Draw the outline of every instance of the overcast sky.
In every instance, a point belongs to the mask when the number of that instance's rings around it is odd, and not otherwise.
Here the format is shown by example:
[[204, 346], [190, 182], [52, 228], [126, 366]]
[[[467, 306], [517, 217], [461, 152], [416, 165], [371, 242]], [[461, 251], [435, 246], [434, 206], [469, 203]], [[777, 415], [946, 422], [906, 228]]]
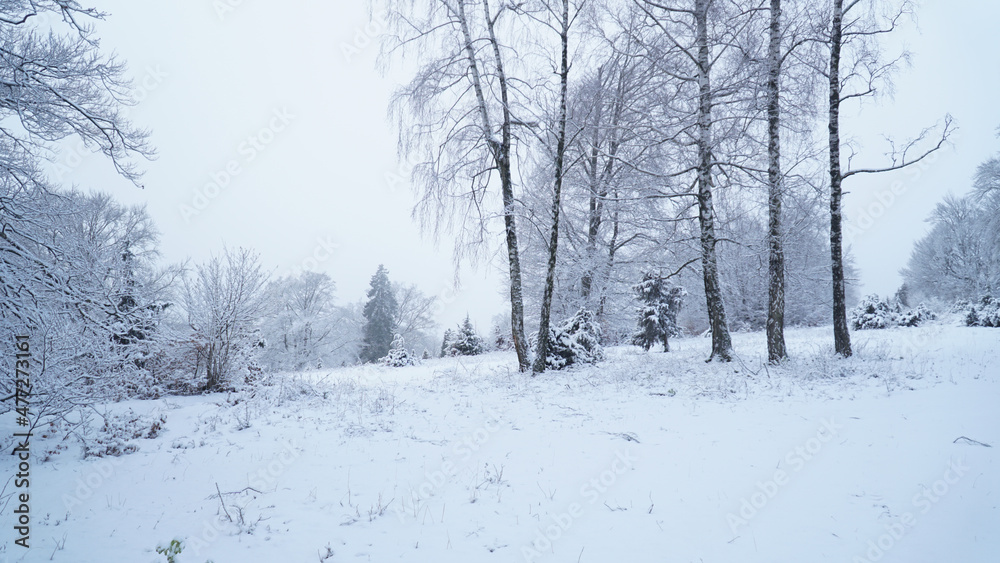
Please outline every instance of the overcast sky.
[[[127, 60], [143, 102], [129, 113], [137, 124], [149, 128], [160, 156], [146, 166], [143, 191], [116, 177], [108, 161], [67, 147], [56, 163], [63, 180], [83, 188], [107, 190], [126, 203], [145, 203], [162, 234], [162, 251], [166, 261], [203, 260], [226, 245], [254, 247], [278, 276], [304, 266], [331, 274], [342, 302], [360, 300], [378, 263], [385, 263], [393, 280], [415, 284], [445, 302], [439, 321], [450, 326], [470, 312], [482, 331], [487, 330], [491, 316], [504, 310], [500, 293], [504, 270], [484, 266], [462, 269], [460, 292], [451, 290], [455, 272], [450, 239], [434, 245], [410, 217], [413, 199], [409, 186], [385, 180], [405, 173], [396, 158], [396, 132], [386, 116], [388, 96], [402, 76], [382, 76], [374, 67], [378, 46], [364, 31], [370, 17], [363, 1], [176, 0], [169, 2], [107, 0], [98, 5], [112, 15], [98, 27], [103, 46]], [[909, 23], [894, 41], [912, 51], [912, 67], [896, 75], [895, 97], [864, 108], [861, 116], [844, 121], [845, 132], [856, 136], [867, 156], [884, 153], [883, 132], [902, 139], [938, 122], [950, 111], [960, 128], [951, 145], [924, 169], [874, 177], [856, 177], [845, 185], [847, 218], [856, 228], [852, 246], [865, 292], [892, 293], [901, 282], [897, 271], [905, 265], [914, 241], [928, 231], [924, 219], [946, 193], [966, 193], [976, 165], [1000, 150], [995, 134], [1000, 122], [999, 34], [1000, 6], [987, 0], [961, 2], [961, 9], [947, 0], [922, 1], [916, 24]], [[217, 192], [207, 185], [213, 182], [227, 184]]]

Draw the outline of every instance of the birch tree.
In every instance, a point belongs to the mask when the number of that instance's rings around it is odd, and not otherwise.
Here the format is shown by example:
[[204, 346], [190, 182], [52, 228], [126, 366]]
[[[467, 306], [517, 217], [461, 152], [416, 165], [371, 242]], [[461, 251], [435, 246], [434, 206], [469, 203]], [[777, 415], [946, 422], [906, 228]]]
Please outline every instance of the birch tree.
[[514, 176], [517, 138], [515, 128], [523, 125], [513, 112], [522, 82], [509, 75], [509, 67], [517, 64], [517, 53], [511, 44], [501, 42], [500, 31], [516, 32], [516, 25], [507, 21], [516, 6], [500, 1], [494, 8], [488, 0], [434, 0], [423, 5], [405, 0], [392, 0], [389, 5], [390, 30], [385, 45], [387, 57], [416, 54], [420, 65], [413, 80], [397, 92], [392, 106], [400, 121], [400, 148], [415, 163], [413, 175], [424, 193], [418, 208], [437, 228], [455, 226], [454, 217], [464, 218], [459, 227], [472, 230], [472, 241], [479, 245], [485, 243], [491, 215], [487, 197], [498, 181], [506, 248], [513, 343], [522, 372], [531, 368], [525, 335], [523, 295]]
[[735, 163], [723, 148], [726, 142], [739, 144], [745, 123], [751, 117], [739, 111], [731, 111], [728, 106], [737, 107], [746, 95], [749, 68], [748, 62], [736, 48], [742, 35], [751, 24], [755, 13], [753, 5], [745, 6], [738, 2], [723, 3], [712, 0], [692, 0], [668, 3], [644, 0], [643, 5], [652, 22], [666, 36], [673, 47], [673, 55], [682, 62], [680, 68], [663, 70], [670, 80], [679, 81], [692, 91], [689, 95], [694, 101], [693, 108], [685, 108], [684, 119], [675, 133], [674, 142], [684, 148], [693, 147], [694, 157], [686, 167], [670, 175], [676, 179], [692, 172], [698, 210], [700, 259], [706, 304], [712, 338], [712, 349], [709, 360], [731, 361], [732, 346], [721, 285], [716, 247], [718, 242], [714, 196], [716, 176], [723, 166], [731, 167], [722, 177], [736, 172]]
[[569, 39], [571, 20], [569, 0], [562, 0], [558, 3], [543, 2], [543, 8], [556, 23], [544, 22], [556, 31], [559, 37], [558, 98], [558, 108], [554, 134], [555, 145], [553, 153], [554, 179], [552, 197], [551, 218], [552, 222], [548, 244], [548, 260], [546, 270], [545, 284], [539, 319], [539, 329], [533, 374], [541, 373], [546, 370], [549, 345], [551, 307], [555, 284], [555, 274], [557, 262], [562, 191], [566, 168], [568, 88], [570, 66], [569, 59]]
[[[793, 167], [812, 160], [810, 127], [814, 122], [814, 96], [815, 76], [810, 69], [808, 48], [812, 41], [811, 32], [816, 12], [805, 2], [770, 0], [767, 34], [768, 42], [766, 55], [764, 88], [766, 100], [767, 149], [768, 269], [768, 299], [766, 332], [769, 362], [776, 363], [788, 357], [784, 338], [787, 286], [784, 216], [784, 201], [789, 192], [786, 188], [787, 175], [792, 172], [784, 169], [783, 162], [789, 155], [784, 154], [783, 131], [790, 130], [797, 133], [799, 148], [793, 159]], [[786, 104], [790, 104], [793, 114], [786, 117], [784, 109]], [[788, 125], [790, 121], [798, 126], [798, 130]], [[786, 90], [791, 90], [791, 96], [785, 96]], [[784, 98], [793, 98], [790, 102]]]
[[831, 266], [833, 282], [833, 322], [836, 353], [844, 357], [852, 356], [852, 351], [847, 316], [846, 289], [843, 249], [843, 182], [852, 176], [862, 174], [875, 174], [897, 170], [916, 164], [943, 146], [952, 130], [950, 116], [946, 117], [941, 132], [937, 135], [927, 128], [915, 138], [892, 150], [889, 163], [885, 166], [868, 168], [851, 168], [850, 157], [846, 164], [842, 161], [841, 108], [847, 101], [875, 96], [902, 58], [886, 60], [878, 42], [879, 38], [894, 31], [902, 19], [912, 8], [907, 0], [899, 9], [884, 6], [876, 0], [831, 0], [829, 19], [830, 23], [822, 37], [824, 45], [829, 49], [829, 66], [825, 73], [829, 86], [829, 115], [830, 237]]
[[785, 295], [785, 261], [781, 220], [782, 212], [781, 131], [780, 83], [782, 60], [781, 46], [782, 38], [782, 13], [781, 0], [771, 0], [769, 13], [770, 17], [767, 74], [768, 150], [768, 239], [769, 253], [768, 314], [766, 332], [769, 362], [779, 362], [787, 357], [784, 335]]
[[609, 320], [607, 302], [612, 293], [631, 298], [631, 288], [642, 269], [652, 264], [640, 264], [616, 275], [621, 261], [644, 262], [644, 255], [665, 245], [659, 216], [664, 212], [657, 203], [661, 194], [657, 180], [646, 172], [661, 169], [660, 133], [656, 126], [657, 103], [662, 97], [657, 94], [657, 65], [650, 62], [645, 51], [659, 42], [646, 29], [645, 14], [631, 2], [623, 6], [615, 4], [598, 15], [599, 19], [593, 25], [601, 43], [595, 65], [575, 93], [574, 112], [582, 129], [571, 149], [577, 183], [581, 187], [579, 227], [575, 228], [581, 249], [575, 259], [580, 265], [578, 276], [580, 302], [568, 307], [568, 314], [582, 307], [595, 311], [598, 321], [604, 324]]

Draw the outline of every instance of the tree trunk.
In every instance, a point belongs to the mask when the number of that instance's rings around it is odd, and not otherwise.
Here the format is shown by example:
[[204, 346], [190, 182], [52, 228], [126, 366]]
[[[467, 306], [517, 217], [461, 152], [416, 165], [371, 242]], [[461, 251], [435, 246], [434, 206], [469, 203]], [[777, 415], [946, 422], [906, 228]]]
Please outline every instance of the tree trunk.
[[554, 289], [554, 279], [557, 260], [561, 198], [564, 170], [567, 121], [567, 100], [569, 67], [568, 56], [569, 10], [569, 0], [562, 0], [562, 17], [560, 34], [561, 44], [560, 88], [560, 102], [555, 157], [555, 176], [553, 194], [552, 214], [553, 218], [549, 244], [549, 252], [544, 293], [540, 314], [539, 332], [534, 369], [535, 374], [544, 372], [546, 368], [551, 308]]
[[223, 367], [221, 357], [222, 355], [221, 346], [214, 342], [208, 346], [206, 366], [206, 390], [209, 392], [221, 391], [223, 373]]
[[603, 92], [603, 74], [604, 66], [598, 68], [597, 75], [597, 82], [600, 90], [596, 98], [596, 106], [593, 122], [593, 133], [591, 141], [591, 151], [587, 168], [589, 188], [589, 201], [587, 243], [586, 249], [587, 259], [586, 269], [581, 279], [581, 293], [584, 303], [588, 302], [591, 298], [596, 265], [597, 241], [602, 220], [603, 197], [607, 194], [600, 192], [603, 184], [601, 175], [598, 171], [601, 141], [600, 137], [603, 114], [604, 99]]
[[618, 239], [620, 232], [620, 228], [619, 215], [617, 203], [618, 199], [618, 191], [614, 190], [612, 200], [615, 204], [612, 211], [611, 219], [612, 223], [611, 236], [608, 245], [608, 252], [605, 266], [604, 281], [601, 290], [599, 301], [598, 317], [603, 318], [606, 310], [607, 294], [610, 277], [615, 265], [615, 258], [618, 247]]
[[498, 84], [502, 99], [501, 139], [495, 140], [493, 128], [485, 98], [475, 50], [468, 24], [464, 1], [457, 2], [457, 14], [463, 35], [466, 56], [469, 62], [471, 79], [483, 125], [483, 132], [500, 176], [509, 269], [512, 337], [520, 371], [527, 371], [531, 365], [524, 331], [523, 294], [518, 239], [514, 212], [515, 204], [511, 166], [511, 116], [509, 106], [507, 81], [502, 58], [496, 36], [488, 0], [483, 0], [482, 4], [496, 66]]
[[712, 95], [710, 77], [711, 66], [708, 39], [708, 16], [709, 0], [696, 0], [695, 6], [698, 52], [697, 57], [699, 92], [698, 126], [699, 136], [697, 145], [699, 154], [698, 173], [698, 194], [704, 288], [712, 335], [712, 351], [708, 361], [716, 360], [730, 361], [732, 357], [732, 348], [718, 274], [712, 191]]
[[613, 262], [613, 251], [608, 265], [603, 268], [598, 265], [598, 246], [600, 230], [604, 222], [604, 212], [610, 184], [615, 173], [618, 152], [623, 143], [623, 134], [621, 130], [622, 115], [625, 110], [626, 83], [628, 76], [624, 63], [618, 63], [622, 65], [617, 74], [617, 84], [611, 108], [611, 117], [606, 131], [607, 149], [603, 167], [599, 167], [600, 147], [601, 142], [600, 133], [603, 126], [605, 93], [603, 85], [603, 66], [598, 69], [598, 81], [601, 86], [595, 118], [595, 127], [592, 142], [588, 180], [590, 184], [590, 203], [588, 227], [588, 269], [581, 281], [582, 295], [585, 301], [592, 301], [594, 279], [600, 270], [603, 274], [604, 278], [598, 299], [599, 309], [597, 315], [598, 319], [603, 322], [603, 318], [606, 286]]
[[519, 247], [515, 217], [515, 201], [513, 187], [511, 159], [511, 118], [506, 75], [489, 8], [488, 0], [482, 0], [486, 13], [489, 32], [495, 58], [502, 101], [502, 112], [501, 143], [499, 149], [498, 167], [500, 168], [505, 227], [507, 240], [510, 278], [510, 288], [512, 323], [512, 338], [518, 360], [519, 370], [523, 372], [530, 369], [530, 359], [525, 335], [522, 281], [519, 253]]
[[520, 371], [527, 371], [531, 365], [525, 336], [522, 280], [519, 255], [518, 239], [514, 214], [514, 199], [511, 175], [508, 155], [506, 159], [508, 163], [501, 172], [502, 182], [502, 192], [504, 207], [504, 217], [508, 254], [510, 286], [512, 337]]
[[850, 337], [846, 315], [846, 295], [842, 243], [842, 183], [843, 179], [840, 158], [840, 140], [839, 109], [841, 101], [840, 64], [843, 35], [843, 0], [833, 0], [833, 13], [830, 42], [831, 50], [829, 80], [829, 137], [830, 159], [830, 202], [831, 222], [830, 235], [833, 290], [833, 315], [835, 346], [836, 353], [844, 357], [852, 356]]
[[771, 18], [770, 27], [769, 64], [767, 91], [768, 115], [768, 157], [769, 201], [769, 311], [766, 329], [769, 362], [776, 364], [787, 357], [784, 335], [785, 283], [783, 240], [781, 225], [783, 186], [780, 159], [780, 83], [781, 61], [781, 0], [771, 0], [770, 13]]

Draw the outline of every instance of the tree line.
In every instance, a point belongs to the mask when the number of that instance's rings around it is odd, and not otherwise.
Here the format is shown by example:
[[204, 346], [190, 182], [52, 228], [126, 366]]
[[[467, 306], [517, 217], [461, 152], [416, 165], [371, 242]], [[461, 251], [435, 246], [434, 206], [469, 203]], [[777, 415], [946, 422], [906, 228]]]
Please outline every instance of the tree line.
[[[49, 162], [66, 139], [74, 138], [106, 158], [120, 176], [142, 188], [141, 162], [155, 156], [147, 132], [127, 119], [127, 107], [138, 102], [122, 61], [102, 50], [93, 26], [107, 15], [78, 3], [55, 0], [1, 0], [0, 5], [0, 330], [4, 342], [14, 342], [14, 336], [30, 336], [34, 360], [30, 412], [35, 424], [99, 402], [130, 397], [154, 397], [161, 393], [221, 390], [261, 376], [263, 371], [297, 370], [356, 361], [364, 318], [359, 304], [336, 305], [334, 282], [325, 274], [310, 272], [276, 276], [262, 265], [257, 254], [247, 249], [229, 249], [202, 264], [161, 265], [158, 233], [144, 206], [123, 206], [108, 195], [68, 189], [51, 181]], [[400, 307], [395, 330], [416, 341], [437, 341], [425, 335], [433, 325], [431, 300], [411, 285], [395, 285]], [[0, 412], [13, 408], [15, 390], [13, 378], [0, 378]], [[0, 367], [13, 374], [14, 354], [2, 353]]]
[[902, 272], [905, 282], [905, 291], [915, 299], [935, 300], [942, 304], [952, 305], [959, 301], [973, 301], [1000, 296], [1000, 153], [979, 165], [973, 177], [971, 192], [964, 196], [950, 195], [937, 205], [929, 218], [930, 231], [916, 243], [906, 268]]
[[843, 239], [843, 185], [854, 176], [887, 172], [913, 165], [945, 145], [952, 128], [949, 116], [904, 143], [893, 144], [885, 161], [874, 166], [855, 166], [857, 151], [841, 130], [841, 113], [879, 95], [906, 54], [891, 56], [881, 44], [913, 9], [912, 3], [874, 0], [530, 0], [434, 0], [426, 3], [386, 0], [388, 31], [382, 47], [386, 65], [401, 59], [416, 71], [394, 96], [390, 110], [399, 123], [399, 149], [414, 166], [412, 178], [420, 196], [416, 211], [434, 229], [447, 228], [459, 237], [458, 253], [475, 259], [502, 255], [507, 269], [512, 340], [521, 370], [543, 371], [545, 352], [536, 353], [533, 367], [525, 326], [537, 327], [536, 350], [546, 350], [553, 314], [565, 318], [581, 308], [593, 312], [607, 340], [632, 333], [632, 287], [651, 274], [682, 285], [704, 305], [681, 315], [680, 323], [712, 335], [711, 361], [732, 359], [731, 326], [766, 329], [769, 361], [786, 359], [785, 325], [833, 323], [835, 350], [844, 357], [852, 355], [847, 315], [852, 267]]

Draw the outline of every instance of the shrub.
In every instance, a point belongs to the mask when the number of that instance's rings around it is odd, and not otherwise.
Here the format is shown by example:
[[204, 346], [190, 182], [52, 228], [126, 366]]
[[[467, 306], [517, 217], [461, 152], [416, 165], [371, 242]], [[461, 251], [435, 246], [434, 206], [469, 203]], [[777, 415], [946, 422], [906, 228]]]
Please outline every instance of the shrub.
[[916, 309], [905, 311], [897, 315], [897, 323], [899, 326], [912, 327], [918, 326], [928, 320], [934, 320], [938, 317], [934, 312], [928, 309], [924, 303], [919, 303]]
[[967, 326], [992, 327], [1000, 328], [1000, 300], [995, 299], [991, 296], [983, 296], [977, 303], [973, 304], [966, 302], [961, 302], [956, 306], [964, 306], [966, 310], [965, 322]]
[[856, 308], [852, 311], [850, 317], [853, 330], [885, 329], [895, 325], [894, 318], [894, 313], [887, 300], [883, 300], [876, 295], [869, 295], [863, 299]]
[[938, 317], [922, 303], [915, 309], [904, 310], [899, 302], [891, 304], [887, 299], [883, 299], [874, 294], [866, 297], [850, 314], [851, 326], [853, 330], [860, 330], [883, 329], [900, 326], [907, 327], [915, 327], [929, 320], [933, 320]]
[[472, 356], [481, 354], [486, 351], [486, 346], [485, 342], [476, 332], [468, 315], [465, 320], [460, 324], [457, 331], [450, 330], [446, 331], [444, 341], [442, 347], [442, 356]]
[[104, 418], [104, 423], [93, 438], [84, 440], [84, 457], [92, 457], [119, 456], [132, 453], [138, 450], [138, 446], [131, 441], [139, 439], [155, 439], [163, 429], [167, 419], [164, 415], [156, 416], [139, 415], [130, 409], [125, 413], [118, 415], [109, 415]]
[[550, 329], [549, 346], [546, 356], [546, 364], [548, 369], [563, 369], [575, 364], [586, 363], [595, 363], [604, 359], [604, 352], [600, 343], [601, 329], [594, 319], [593, 313], [581, 308], [574, 316], [568, 319], [555, 328]]
[[492, 345], [494, 350], [501, 351], [510, 351], [514, 350], [514, 345], [512, 340], [510, 327], [500, 323], [494, 323], [492, 330]]
[[381, 359], [381, 363], [389, 367], [402, 367], [415, 365], [416, 362], [414, 356], [405, 348], [405, 340], [401, 335], [397, 334], [394, 338], [388, 354]]

